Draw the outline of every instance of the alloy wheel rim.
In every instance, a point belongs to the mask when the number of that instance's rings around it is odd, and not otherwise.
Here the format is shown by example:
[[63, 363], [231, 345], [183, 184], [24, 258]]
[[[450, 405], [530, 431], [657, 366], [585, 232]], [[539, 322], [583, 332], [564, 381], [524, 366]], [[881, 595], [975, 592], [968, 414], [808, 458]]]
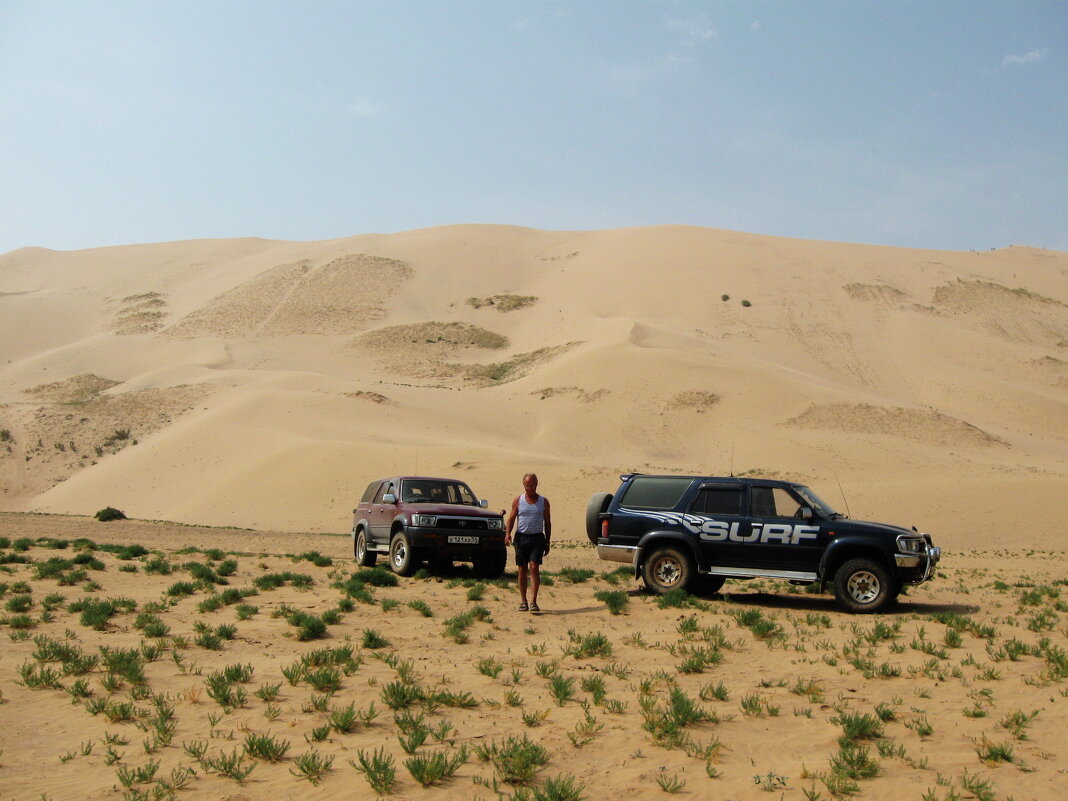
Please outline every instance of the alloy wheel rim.
[[678, 564], [674, 560], [668, 559], [664, 559], [657, 564], [654, 573], [663, 585], [672, 585], [678, 582], [681, 571]]
[[879, 579], [875, 574], [869, 571], [860, 571], [850, 576], [847, 587], [851, 597], [859, 603], [870, 603], [878, 596], [880, 589]]

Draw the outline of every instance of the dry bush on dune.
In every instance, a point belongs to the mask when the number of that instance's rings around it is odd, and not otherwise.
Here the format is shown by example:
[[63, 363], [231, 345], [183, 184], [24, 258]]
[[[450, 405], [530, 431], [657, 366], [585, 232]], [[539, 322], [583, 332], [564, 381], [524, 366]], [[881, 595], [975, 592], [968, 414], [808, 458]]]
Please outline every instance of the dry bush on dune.
[[367, 400], [377, 404], [388, 403], [392, 402], [388, 397], [376, 392], [366, 391], [361, 390], [359, 391], [343, 394], [347, 397], [363, 400]]
[[114, 395], [100, 394], [117, 383], [89, 374], [27, 390], [43, 404], [23, 411], [13, 434], [18, 450], [4, 456], [21, 461], [19, 482], [23, 491], [40, 492], [103, 457], [135, 444], [139, 438], [164, 428], [208, 394], [212, 390], [203, 384], [146, 389]]
[[528, 375], [541, 365], [566, 352], [580, 343], [572, 342], [567, 344], [551, 347], [546, 347], [530, 352], [518, 354], [505, 361], [488, 364], [447, 364], [442, 366], [448, 371], [445, 375], [452, 375], [480, 386], [490, 386], [509, 382]]
[[24, 391], [39, 401], [53, 403], [82, 403], [107, 390], [121, 383], [89, 373], [71, 377], [60, 381], [42, 384]]
[[1012, 289], [989, 281], [965, 281], [959, 280], [937, 287], [932, 298], [936, 313], [957, 317], [1002, 339], [1047, 347], [1056, 347], [1068, 337], [1068, 304], [1021, 288]]
[[862, 434], [890, 435], [937, 444], [957, 446], [1007, 444], [1001, 440], [968, 423], [933, 410], [909, 409], [897, 407], [882, 407], [866, 404], [833, 403], [811, 405], [804, 413], [787, 420], [785, 424], [801, 428], [820, 429]]
[[456, 322], [429, 321], [422, 323], [392, 326], [369, 332], [357, 338], [356, 344], [374, 350], [401, 355], [415, 353], [449, 351], [466, 348], [499, 349], [506, 347], [508, 343], [507, 337], [471, 324]]
[[528, 296], [509, 294], [498, 294], [482, 298], [470, 297], [465, 302], [474, 308], [491, 307], [497, 311], [503, 313], [522, 309], [534, 304], [539, 299], [535, 296]]
[[224, 293], [202, 308], [190, 314], [167, 330], [168, 334], [183, 336], [215, 335], [241, 337], [263, 335], [319, 334], [324, 335], [352, 333], [364, 329], [369, 321], [382, 319], [385, 315], [384, 305], [413, 273], [405, 262], [360, 254], [351, 254], [318, 266], [308, 260], [277, 266]]
[[166, 310], [167, 304], [164, 296], [157, 292], [149, 292], [125, 297], [120, 301], [119, 308], [109, 327], [116, 334], [127, 335], [153, 333], [160, 330], [167, 315]]
[[692, 410], [702, 412], [719, 402], [720, 396], [711, 392], [696, 390], [678, 392], [670, 398], [664, 408], [669, 411]]
[[844, 291], [852, 298], [860, 301], [881, 303], [889, 305], [905, 302], [908, 297], [906, 293], [892, 286], [884, 284], [873, 284], [851, 283], [843, 286]]
[[1068, 304], [1063, 303], [1055, 299], [1043, 296], [1023, 288], [1012, 289], [993, 282], [980, 280], [968, 281], [959, 279], [936, 288], [934, 295], [934, 301], [938, 306], [955, 311], [982, 311], [991, 304], [1001, 302], [1023, 303], [1029, 305], [1044, 305], [1068, 308]]
[[565, 387], [548, 387], [529, 393], [532, 395], [538, 395], [543, 400], [555, 397], [573, 397], [580, 402], [585, 403], [591, 403], [595, 402], [608, 394], [609, 390], [603, 388], [590, 392], [574, 386], [567, 386]]

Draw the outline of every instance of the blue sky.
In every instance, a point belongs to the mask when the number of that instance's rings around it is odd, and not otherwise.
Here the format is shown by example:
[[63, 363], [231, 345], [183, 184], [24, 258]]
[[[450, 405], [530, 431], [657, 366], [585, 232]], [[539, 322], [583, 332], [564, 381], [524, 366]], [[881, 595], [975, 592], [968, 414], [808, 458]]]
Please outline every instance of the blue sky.
[[64, 249], [181, 239], [248, 236], [310, 240], [459, 223], [504, 223], [546, 229], [582, 230], [679, 223], [812, 239], [963, 250], [1022, 244], [1068, 251], [1068, 2], [858, 2], [707, 2], [388, 0], [381, 2], [56, 2], [0, 0], [0, 252], [30, 245]]

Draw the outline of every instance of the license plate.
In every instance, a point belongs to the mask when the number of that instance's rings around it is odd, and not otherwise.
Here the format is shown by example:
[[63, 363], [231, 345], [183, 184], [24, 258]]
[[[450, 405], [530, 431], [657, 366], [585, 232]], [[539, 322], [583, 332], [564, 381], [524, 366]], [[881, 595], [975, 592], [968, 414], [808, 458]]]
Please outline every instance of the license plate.
[[451, 535], [447, 537], [447, 542], [450, 544], [479, 544], [479, 537], [474, 536]]

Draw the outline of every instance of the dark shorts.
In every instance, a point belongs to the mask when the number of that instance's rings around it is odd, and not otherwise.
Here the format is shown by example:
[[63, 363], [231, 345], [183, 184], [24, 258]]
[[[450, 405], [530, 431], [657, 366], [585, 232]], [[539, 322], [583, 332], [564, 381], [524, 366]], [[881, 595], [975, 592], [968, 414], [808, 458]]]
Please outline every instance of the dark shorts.
[[525, 566], [530, 563], [541, 564], [546, 548], [546, 539], [544, 534], [528, 534], [518, 533], [515, 539], [515, 553], [517, 566]]

